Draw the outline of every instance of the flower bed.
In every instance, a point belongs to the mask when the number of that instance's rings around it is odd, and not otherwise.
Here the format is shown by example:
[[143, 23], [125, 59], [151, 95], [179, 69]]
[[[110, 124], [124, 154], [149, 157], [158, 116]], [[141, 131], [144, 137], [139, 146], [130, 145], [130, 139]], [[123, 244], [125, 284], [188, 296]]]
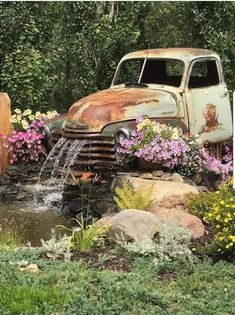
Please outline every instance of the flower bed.
[[20, 109], [15, 109], [14, 113], [11, 117], [11, 121], [14, 129], [12, 135], [7, 137], [3, 135], [1, 136], [4, 140], [4, 146], [9, 150], [10, 156], [10, 163], [15, 163], [21, 161], [37, 161], [46, 155], [46, 150], [42, 143], [44, 137], [40, 132], [39, 134], [39, 129], [44, 122], [48, 119], [51, 119], [59, 114], [55, 111], [49, 111], [46, 113], [36, 112], [35, 116], [30, 109], [28, 109], [22, 112]]
[[197, 174], [213, 173], [220, 176], [224, 181], [232, 170], [232, 158], [228, 148], [226, 148], [226, 156], [221, 160], [216, 158], [210, 154], [206, 147], [203, 146], [198, 135], [192, 136], [184, 134], [180, 128], [154, 122], [147, 118], [139, 117], [136, 121], [136, 130], [132, 131], [130, 139], [125, 139], [121, 141], [121, 145], [118, 149], [119, 153], [127, 157], [136, 157], [155, 164], [160, 164], [165, 168], [171, 170], [177, 170], [182, 174], [188, 176], [193, 176]]

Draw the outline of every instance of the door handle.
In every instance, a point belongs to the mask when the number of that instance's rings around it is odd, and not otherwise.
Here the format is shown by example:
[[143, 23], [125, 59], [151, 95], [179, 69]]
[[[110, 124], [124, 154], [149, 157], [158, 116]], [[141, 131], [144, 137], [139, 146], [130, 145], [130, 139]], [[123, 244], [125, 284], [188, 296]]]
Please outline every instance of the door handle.
[[221, 95], [219, 96], [222, 98], [226, 97], [229, 93], [227, 90], [226, 92], [225, 92]]

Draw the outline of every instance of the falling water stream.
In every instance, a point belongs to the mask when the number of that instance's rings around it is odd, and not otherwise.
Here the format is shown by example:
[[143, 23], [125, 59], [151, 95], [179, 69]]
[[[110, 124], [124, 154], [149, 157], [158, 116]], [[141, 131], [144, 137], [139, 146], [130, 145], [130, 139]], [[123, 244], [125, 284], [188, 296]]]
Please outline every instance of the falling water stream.
[[[45, 205], [50, 206], [54, 203], [59, 203], [62, 198], [63, 189], [69, 174], [71, 166], [73, 165], [86, 142], [85, 140], [73, 140], [61, 138], [51, 151], [43, 165], [41, 170], [39, 176], [38, 182], [35, 188], [35, 199], [37, 200], [41, 198], [45, 204]], [[49, 179], [43, 180], [43, 174], [46, 169], [48, 165], [51, 166], [51, 161], [55, 160], [54, 161]]]
[[69, 225], [68, 219], [62, 216], [58, 216], [58, 208], [62, 198], [63, 189], [69, 175], [70, 169], [78, 157], [79, 154], [86, 142], [85, 140], [73, 140], [61, 138], [49, 153], [40, 171], [38, 181], [36, 185], [32, 185], [28, 187], [28, 191], [34, 196], [32, 202], [0, 202], [0, 224], [5, 220], [9, 221], [13, 220], [17, 227], [21, 225], [24, 232], [25, 239], [35, 245], [40, 245], [40, 239], [43, 238], [44, 240], [49, 238], [52, 228], [59, 224], [65, 225]]

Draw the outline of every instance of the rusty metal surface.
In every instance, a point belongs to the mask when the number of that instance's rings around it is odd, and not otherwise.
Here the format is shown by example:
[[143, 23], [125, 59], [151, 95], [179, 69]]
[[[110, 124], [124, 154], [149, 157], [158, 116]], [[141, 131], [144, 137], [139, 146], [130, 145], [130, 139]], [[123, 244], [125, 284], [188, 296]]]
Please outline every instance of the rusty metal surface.
[[[94, 94], [83, 99], [74, 104], [69, 110], [66, 122], [69, 124], [74, 121], [79, 121], [80, 123], [89, 125], [89, 130], [86, 132], [100, 132], [104, 126], [112, 122], [117, 121], [125, 120], [130, 118], [134, 119], [138, 116], [147, 115], [150, 117], [172, 117], [177, 116], [178, 109], [173, 92], [168, 90], [167, 91], [151, 88], [146, 89], [134, 88], [130, 88], [114, 87], [116, 88], [107, 89]], [[64, 131], [69, 133], [72, 128], [67, 128], [65, 123]]]
[[212, 51], [204, 49], [192, 48], [165, 48], [161, 49], [149, 49], [138, 51], [132, 52], [124, 56], [121, 60], [121, 62], [124, 60], [130, 59], [141, 58], [165, 58], [178, 59], [182, 61], [188, 62], [191, 60], [195, 59], [195, 57], [200, 57], [198, 56], [205, 57], [209, 57], [213, 56], [218, 57], [218, 56], [219, 55]]
[[[135, 119], [139, 116], [147, 116], [152, 120], [179, 127], [193, 135], [199, 133], [203, 142], [217, 143], [227, 139], [231, 136], [232, 130], [231, 111], [222, 72], [222, 68], [219, 56], [215, 52], [203, 49], [183, 48], [170, 48], [168, 49], [151, 49], [134, 52], [128, 54], [121, 59], [119, 66], [125, 60], [139, 58], [164, 58], [180, 60], [184, 62], [184, 71], [182, 74], [182, 79], [179, 87], [167, 85], [153, 84], [148, 84], [147, 87], [126, 86], [123, 84], [115, 85], [115, 77], [110, 88], [93, 94], [86, 97], [73, 104], [69, 111], [61, 133], [64, 137], [72, 139], [88, 139], [86, 146], [82, 150], [80, 155], [78, 164], [89, 166], [99, 166], [111, 168], [116, 167], [115, 146], [114, 135], [118, 129], [123, 127], [131, 129], [135, 129]], [[218, 85], [210, 87], [188, 88], [189, 78], [193, 63], [206, 58], [210, 60], [216, 60], [218, 67], [220, 81]]]

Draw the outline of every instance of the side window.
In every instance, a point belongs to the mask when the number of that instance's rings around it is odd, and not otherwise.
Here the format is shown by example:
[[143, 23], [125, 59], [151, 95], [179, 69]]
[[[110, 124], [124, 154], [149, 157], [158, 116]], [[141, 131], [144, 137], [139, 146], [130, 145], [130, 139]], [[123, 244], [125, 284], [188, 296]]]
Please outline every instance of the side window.
[[219, 84], [219, 76], [216, 61], [214, 60], [204, 60], [202, 61], [198, 61], [194, 63], [190, 76], [189, 81], [188, 87], [191, 88], [207, 87], [217, 85]]
[[132, 60], [127, 60], [123, 62], [121, 66], [120, 71], [116, 84], [120, 84], [130, 82], [138, 82], [140, 75], [144, 59], [134, 59]]

